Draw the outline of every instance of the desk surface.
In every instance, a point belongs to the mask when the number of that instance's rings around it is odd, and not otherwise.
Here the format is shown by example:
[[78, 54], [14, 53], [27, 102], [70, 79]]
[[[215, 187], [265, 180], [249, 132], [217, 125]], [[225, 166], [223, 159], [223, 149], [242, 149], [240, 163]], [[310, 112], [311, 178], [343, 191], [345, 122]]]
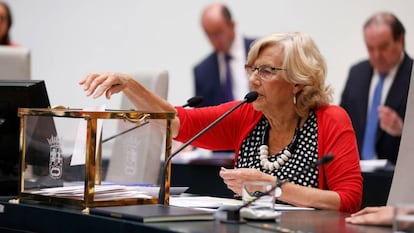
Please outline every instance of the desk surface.
[[[370, 232], [381, 233], [392, 232], [391, 227], [362, 226], [349, 224], [345, 223], [344, 218], [350, 214], [333, 211], [320, 211], [322, 210], [310, 211], [304, 210], [302, 211], [283, 211], [278, 225], [273, 222], [264, 222], [250, 221], [245, 224], [224, 224], [217, 221], [194, 222], [194, 223], [187, 222], [165, 223], [167, 222], [146, 224], [149, 225], [170, 230], [177, 232], [249, 232], [267, 232], [271, 231], [276, 232], [316, 232], [314, 233], [350, 232], [354, 233], [363, 232], [369, 233]], [[258, 228], [266, 226], [268, 231]]]
[[[230, 198], [235, 194], [230, 190], [228, 189], [219, 176], [220, 167], [233, 168], [233, 157], [228, 155], [216, 156], [206, 159], [205, 158], [189, 160], [187, 164], [172, 164], [171, 175], [171, 186], [184, 187], [188, 187], [190, 188], [186, 191], [191, 194], [224, 197]], [[392, 183], [393, 175], [393, 171], [385, 170], [383, 171], [363, 172], [363, 197], [361, 209], [368, 206], [379, 206], [386, 205], [390, 188]], [[199, 181], [203, 179], [203, 183]], [[207, 186], [204, 184], [210, 184]]]
[[[269, 229], [273, 229], [274, 232], [350, 232], [354, 233], [363, 232], [373, 232], [380, 233], [392, 232], [392, 228], [386, 227], [358, 226], [345, 223], [344, 218], [350, 214], [333, 211], [323, 211], [319, 210], [311, 211], [287, 211], [282, 213], [279, 224], [275, 222], [258, 222], [250, 221], [245, 224], [225, 224], [218, 221], [189, 221], [179, 222], [141, 223], [113, 218], [89, 215], [82, 214], [79, 210], [68, 209], [30, 204], [10, 204], [3, 199], [0, 203], [0, 231], [5, 230], [8, 232], [20, 232], [24, 231], [48, 233], [49, 232], [97, 232], [101, 233], [110, 232], [201, 232], [206, 232], [210, 233], [214, 232], [227, 233], [247, 232], [251, 233], [258, 232], [269, 232], [258, 227], [266, 225]], [[291, 231], [277, 231], [278, 227], [293, 230]]]

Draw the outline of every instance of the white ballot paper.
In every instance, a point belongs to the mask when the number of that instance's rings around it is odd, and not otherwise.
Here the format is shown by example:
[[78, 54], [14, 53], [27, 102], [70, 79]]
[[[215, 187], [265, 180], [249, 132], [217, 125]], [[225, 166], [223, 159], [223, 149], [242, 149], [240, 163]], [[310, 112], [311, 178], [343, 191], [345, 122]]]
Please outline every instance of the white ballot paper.
[[[87, 123], [85, 119], [80, 119], [80, 121], [78, 127], [77, 135], [76, 137], [74, 149], [71, 160], [71, 166], [80, 165], [81, 165], [85, 164], [86, 148], [86, 137]], [[97, 121], [97, 130], [96, 147], [97, 149], [99, 147], [99, 143], [101, 139], [101, 134], [102, 130], [103, 120], [99, 119]], [[105, 105], [100, 105], [102, 106], [99, 106], [83, 108], [84, 111], [105, 111]]]

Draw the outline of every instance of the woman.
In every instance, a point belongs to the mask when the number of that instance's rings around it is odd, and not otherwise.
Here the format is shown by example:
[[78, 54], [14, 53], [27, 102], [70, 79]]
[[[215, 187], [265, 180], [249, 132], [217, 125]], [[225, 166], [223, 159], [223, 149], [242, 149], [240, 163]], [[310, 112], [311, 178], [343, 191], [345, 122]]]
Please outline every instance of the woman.
[[[359, 164], [359, 157], [354, 133], [349, 117], [341, 107], [329, 106], [331, 90], [324, 84], [326, 73], [326, 65], [318, 49], [311, 38], [305, 33], [279, 33], [257, 40], [250, 49], [246, 68], [251, 89], [259, 94], [257, 100], [252, 103], [244, 104], [193, 143], [193, 145], [213, 150], [235, 150], [235, 169], [221, 169], [220, 174], [229, 189], [240, 195], [243, 181], [256, 180], [270, 181], [274, 183], [287, 179], [281, 186], [282, 193], [279, 200], [293, 205], [351, 212], [359, 211], [362, 194], [362, 180]], [[239, 102], [235, 101], [212, 107], [189, 109], [174, 107], [164, 100], [150, 92], [128, 75], [113, 73], [103, 74], [91, 74], [81, 81], [88, 96], [93, 95], [95, 98], [105, 94], [108, 99], [113, 94], [123, 91], [139, 109], [157, 111], [176, 111], [177, 116], [173, 123], [172, 132], [176, 140], [185, 142]], [[327, 165], [317, 168], [309, 166], [327, 153], [333, 153], [335, 159]], [[301, 173], [307, 167], [311, 167], [307, 172]]]

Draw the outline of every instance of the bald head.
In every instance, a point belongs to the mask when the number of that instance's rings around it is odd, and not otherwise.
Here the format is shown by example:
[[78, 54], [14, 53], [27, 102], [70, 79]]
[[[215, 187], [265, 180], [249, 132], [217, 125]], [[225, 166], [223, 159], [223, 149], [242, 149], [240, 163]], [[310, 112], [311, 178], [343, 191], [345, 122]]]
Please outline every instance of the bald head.
[[201, 23], [202, 27], [214, 49], [218, 52], [227, 52], [230, 48], [233, 42], [235, 35], [235, 24], [232, 19], [231, 14], [227, 7], [221, 3], [212, 3], [206, 7], [203, 11], [201, 19]]
[[231, 13], [225, 5], [221, 3], [213, 3], [209, 5], [203, 10], [202, 19], [202, 24], [203, 24], [215, 21], [222, 21], [222, 20], [228, 23], [231, 23], [232, 21]]
[[389, 27], [392, 33], [394, 40], [398, 40], [402, 36], [404, 40], [405, 33], [405, 29], [403, 25], [399, 19], [393, 14], [388, 12], [380, 12], [371, 16], [367, 21], [364, 26], [364, 30], [368, 28], [369, 27], [383, 27], [381, 26]]

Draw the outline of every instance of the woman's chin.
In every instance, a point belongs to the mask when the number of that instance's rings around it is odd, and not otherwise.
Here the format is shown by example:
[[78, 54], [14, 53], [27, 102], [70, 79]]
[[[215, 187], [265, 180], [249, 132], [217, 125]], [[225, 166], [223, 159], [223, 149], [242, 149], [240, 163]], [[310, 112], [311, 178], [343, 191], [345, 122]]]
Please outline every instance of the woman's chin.
[[262, 105], [264, 104], [260, 101], [257, 100], [252, 103], [253, 104], [253, 108], [257, 111], [261, 111], [262, 113], [264, 105]]

